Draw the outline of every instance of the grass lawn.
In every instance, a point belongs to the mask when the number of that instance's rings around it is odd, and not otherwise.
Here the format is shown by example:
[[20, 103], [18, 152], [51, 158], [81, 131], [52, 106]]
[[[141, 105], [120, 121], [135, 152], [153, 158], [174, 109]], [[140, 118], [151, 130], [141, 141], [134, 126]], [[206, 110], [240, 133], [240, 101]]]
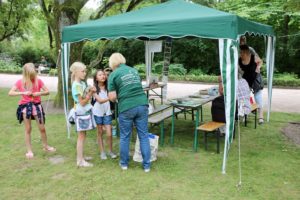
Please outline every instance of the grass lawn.
[[[281, 128], [291, 121], [300, 121], [300, 115], [285, 113], [272, 113], [270, 123], [266, 123], [256, 129], [253, 128], [253, 119], [249, 120], [248, 127], [241, 127], [242, 179], [242, 186], [239, 190], [236, 186], [239, 182], [237, 136], [230, 150], [227, 165], [227, 172], [224, 176], [221, 172], [223, 154], [216, 154], [216, 146], [214, 138], [210, 136], [208, 151], [204, 150], [202, 143], [203, 139], [201, 134], [198, 153], [192, 152], [193, 136], [193, 124], [191, 120], [184, 120], [182, 116], [176, 121], [175, 138], [175, 143], [173, 147], [169, 146], [170, 126], [170, 119], [165, 122], [166, 131], [165, 146], [159, 148], [159, 159], [153, 163], [150, 173], [144, 173], [139, 163], [131, 162], [127, 171], [122, 171], [118, 165], [118, 159], [102, 161], [98, 156], [95, 131], [89, 132], [85, 145], [85, 155], [93, 156], [94, 168], [77, 168], [75, 164], [76, 156], [76, 132], [72, 130], [71, 139], [67, 139], [64, 116], [60, 114], [47, 114], [46, 119], [46, 126], [49, 144], [57, 147], [57, 152], [53, 154], [43, 153], [37, 125], [33, 122], [32, 141], [35, 158], [31, 160], [25, 160], [24, 125], [19, 125], [16, 119], [15, 114], [18, 98], [7, 97], [8, 90], [0, 88], [0, 95], [1, 102], [0, 107], [0, 158], [1, 162], [0, 169], [0, 186], [1, 190], [0, 199], [97, 199], [136, 200], [159, 199], [163, 200], [176, 199], [196, 200], [203, 199], [300, 199], [300, 148], [289, 142], [281, 133]], [[53, 164], [49, 161], [54, 157], [63, 159], [63, 163]], [[210, 114], [208, 106], [205, 110], [204, 119], [209, 120]], [[114, 149], [118, 152], [118, 139], [114, 137]], [[149, 131], [159, 134], [159, 127], [154, 127]], [[131, 144], [131, 150], [134, 150], [134, 137]], [[221, 152], [223, 150], [224, 137], [222, 138]]]

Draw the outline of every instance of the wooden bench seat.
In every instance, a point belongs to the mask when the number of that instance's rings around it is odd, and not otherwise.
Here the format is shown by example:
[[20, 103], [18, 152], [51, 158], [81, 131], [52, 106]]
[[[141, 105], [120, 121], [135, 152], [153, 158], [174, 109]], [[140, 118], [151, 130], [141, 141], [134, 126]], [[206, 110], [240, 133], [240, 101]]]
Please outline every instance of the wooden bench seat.
[[[209, 121], [211, 122], [207, 122], [201, 125], [197, 128], [197, 132], [199, 131], [203, 131], [204, 136], [204, 140], [205, 150], [207, 150], [207, 134], [211, 132], [215, 132], [216, 133], [217, 145], [217, 153], [221, 152], [219, 150], [220, 143], [219, 145], [220, 135], [219, 127], [220, 128], [226, 125], [224, 124], [226, 123], [219, 122]], [[197, 135], [196, 138], [198, 137]], [[197, 146], [196, 147], [197, 149]]]
[[[168, 109], [161, 111], [154, 114], [150, 116], [149, 115], [148, 121], [149, 123], [156, 124], [172, 116], [172, 109]], [[179, 109], [175, 109], [175, 113], [181, 112], [180, 111]]]
[[[163, 145], [164, 143], [164, 120], [169, 118], [172, 117], [172, 112], [173, 112], [171, 107], [168, 108], [160, 110], [159, 109], [150, 115], [149, 115], [148, 119], [148, 123], [153, 124], [160, 124], [161, 131], [160, 138], [160, 144]], [[180, 109], [176, 109], [174, 110], [175, 114], [181, 112], [181, 110]]]
[[[255, 123], [254, 126], [256, 130], [257, 124], [257, 117], [258, 105], [256, 103], [252, 103], [254, 104], [251, 104], [251, 114], [252, 112], [255, 116]], [[245, 122], [245, 128], [247, 125], [247, 120], [248, 116], [246, 115], [244, 116]]]

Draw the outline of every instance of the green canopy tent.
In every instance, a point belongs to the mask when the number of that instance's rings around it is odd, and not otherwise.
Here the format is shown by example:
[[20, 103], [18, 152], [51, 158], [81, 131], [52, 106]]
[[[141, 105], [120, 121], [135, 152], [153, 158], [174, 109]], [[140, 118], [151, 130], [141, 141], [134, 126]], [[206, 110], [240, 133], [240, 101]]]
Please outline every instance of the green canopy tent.
[[[272, 82], [274, 62], [275, 44], [275, 39], [272, 27], [244, 19], [236, 15], [192, 3], [191, 1], [176, 0], [172, 0], [165, 3], [159, 4], [134, 11], [114, 16], [104, 18], [75, 25], [64, 27], [62, 35], [62, 73], [64, 94], [65, 112], [67, 117], [68, 100], [67, 96], [68, 92], [69, 60], [69, 55], [70, 43], [77, 42], [83, 40], [113, 40], [121, 38], [128, 39], [140, 39], [148, 41], [168, 37], [174, 38], [193, 37], [210, 38], [219, 40], [219, 49], [220, 69], [223, 80], [226, 112], [226, 133], [224, 151], [223, 165], [222, 169], [225, 174], [228, 151], [233, 138], [234, 120], [237, 80], [238, 50], [239, 37], [247, 33], [253, 35], [264, 36], [267, 48], [266, 53], [266, 59], [268, 82], [268, 114], [267, 121], [269, 121], [271, 105], [272, 91]], [[148, 54], [146, 53], [147, 70], [149, 70]]]

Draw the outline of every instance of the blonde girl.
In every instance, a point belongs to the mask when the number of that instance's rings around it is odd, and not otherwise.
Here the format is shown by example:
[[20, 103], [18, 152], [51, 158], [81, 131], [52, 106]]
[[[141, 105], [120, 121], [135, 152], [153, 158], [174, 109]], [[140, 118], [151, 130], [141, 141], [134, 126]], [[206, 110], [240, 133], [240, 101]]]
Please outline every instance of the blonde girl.
[[[85, 89], [86, 91], [87, 85], [85, 81], [86, 73], [86, 67], [83, 63], [79, 62], [75, 62], [71, 65], [70, 70], [72, 74], [71, 76], [72, 84], [72, 95], [75, 105], [75, 112], [79, 112], [79, 107], [82, 108], [87, 111], [91, 110], [92, 108], [90, 101], [91, 97], [96, 90], [93, 86], [88, 92], [85, 96], [84, 93]], [[91, 167], [94, 165], [91, 163], [87, 162], [83, 155], [83, 151], [84, 143], [86, 136], [86, 131], [78, 131], [77, 146], [77, 166], [80, 167]]]
[[[93, 112], [94, 116], [97, 126], [97, 140], [101, 154], [100, 152], [100, 158], [103, 160], [107, 159], [107, 155], [114, 159], [114, 158], [118, 157], [113, 153], [112, 146], [112, 114], [110, 106], [110, 102], [108, 97], [107, 86], [107, 78], [106, 74], [103, 70], [99, 70], [95, 73], [94, 78], [94, 85], [96, 88], [96, 92], [93, 96], [95, 100], [95, 103], [93, 107]], [[108, 154], [105, 153], [104, 148], [103, 140], [102, 138], [103, 134], [103, 130], [104, 126], [106, 131], [107, 137], [107, 143], [109, 146], [109, 150]]]
[[9, 96], [21, 96], [21, 100], [19, 101], [19, 105], [17, 111], [17, 118], [20, 123], [24, 120], [25, 132], [25, 142], [27, 150], [26, 155], [25, 153], [26, 158], [31, 159], [35, 156], [32, 150], [31, 139], [31, 119], [35, 119], [40, 132], [43, 145], [43, 150], [47, 152], [55, 152], [56, 150], [55, 148], [48, 145], [45, 127], [45, 114], [43, 108], [41, 104], [41, 96], [50, 94], [48, 90], [41, 79], [37, 78], [37, 76], [34, 65], [33, 63], [26, 63], [23, 67], [23, 75], [22, 79], [18, 80], [8, 93]]

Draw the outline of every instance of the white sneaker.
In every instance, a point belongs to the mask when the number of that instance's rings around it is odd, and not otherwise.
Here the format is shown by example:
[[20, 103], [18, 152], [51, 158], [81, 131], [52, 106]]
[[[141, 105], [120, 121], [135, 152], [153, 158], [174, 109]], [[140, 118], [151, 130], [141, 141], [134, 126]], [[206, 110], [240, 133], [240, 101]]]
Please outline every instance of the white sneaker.
[[84, 160], [86, 161], [90, 161], [94, 158], [90, 156], [87, 156], [83, 158], [85, 159]]
[[150, 172], [150, 168], [146, 169], [144, 169], [145, 174], [146, 173], [149, 173]]
[[80, 167], [93, 167], [93, 164], [88, 162], [84, 160], [80, 161], [77, 161], [77, 166]]
[[117, 155], [112, 152], [111, 151], [108, 155], [113, 159], [117, 158]]
[[102, 160], [106, 160], [107, 158], [107, 156], [105, 152], [101, 152], [100, 157]]
[[123, 166], [120, 164], [119, 164], [122, 170], [127, 170], [128, 168], [128, 166]]

